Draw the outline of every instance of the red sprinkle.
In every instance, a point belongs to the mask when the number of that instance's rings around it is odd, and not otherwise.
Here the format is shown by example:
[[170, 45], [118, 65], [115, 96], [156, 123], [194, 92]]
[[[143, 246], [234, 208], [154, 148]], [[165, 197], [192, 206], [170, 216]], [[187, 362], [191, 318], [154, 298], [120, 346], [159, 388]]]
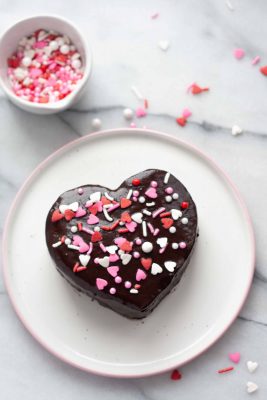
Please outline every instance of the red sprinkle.
[[74, 219], [75, 214], [72, 210], [68, 209], [67, 209], [64, 214], [66, 221], [70, 221], [73, 217]]
[[126, 228], [121, 228], [117, 230], [119, 231], [117, 232], [122, 233], [126, 233], [130, 231]]
[[140, 179], [136, 178], [135, 177], [132, 181], [132, 185], [135, 186], [139, 186], [141, 183]]
[[189, 207], [189, 203], [187, 202], [182, 202], [181, 205], [182, 210], [183, 209], [187, 209]]
[[207, 87], [202, 88], [197, 85], [198, 84], [193, 84], [191, 88], [191, 93], [194, 95], [199, 94], [205, 91], [209, 91], [209, 88]]
[[74, 273], [77, 272], [78, 266], [79, 268], [79, 264], [80, 263], [76, 262], [73, 268], [73, 271]]
[[231, 366], [231, 367], [224, 368], [217, 371], [217, 372], [221, 374], [222, 373], [228, 372], [233, 370], [235, 368]]
[[64, 244], [66, 237], [66, 236], [62, 236], [60, 240], [62, 244], [63, 242]]
[[83, 226], [82, 227], [82, 223], [80, 222], [78, 222], [77, 225], [79, 231], [81, 231]]
[[149, 105], [148, 104], [148, 100], [146, 99], [144, 99], [144, 108], [147, 109], [148, 109]]
[[174, 380], [180, 380], [182, 377], [181, 373], [176, 369], [174, 370], [173, 371], [171, 375], [171, 379]]
[[60, 213], [60, 212], [58, 209], [54, 211], [52, 215], [51, 220], [52, 222], [56, 222], [62, 219], [63, 217], [64, 219], [64, 215]]
[[171, 212], [164, 212], [160, 214], [161, 219], [163, 217], [167, 217], [171, 215]]
[[177, 124], [178, 124], [183, 127], [186, 125], [187, 121], [187, 119], [183, 117], [178, 117], [180, 118], [176, 118], [176, 120]]
[[88, 269], [84, 266], [79, 266], [76, 270], [76, 272], [80, 272], [85, 270]]
[[264, 75], [267, 76], [267, 65], [265, 66], [264, 66], [260, 68], [260, 72]]

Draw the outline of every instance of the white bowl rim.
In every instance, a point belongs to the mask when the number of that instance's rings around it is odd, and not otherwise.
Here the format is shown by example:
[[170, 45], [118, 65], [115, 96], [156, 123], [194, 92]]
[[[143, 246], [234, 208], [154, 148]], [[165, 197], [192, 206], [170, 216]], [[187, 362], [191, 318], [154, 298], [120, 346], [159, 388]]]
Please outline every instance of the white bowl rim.
[[85, 40], [82, 34], [75, 24], [71, 21], [63, 17], [59, 16], [55, 14], [41, 14], [37, 15], [30, 16], [26, 18], [22, 18], [18, 20], [7, 28], [2, 35], [0, 39], [0, 44], [14, 27], [19, 24], [26, 21], [33, 20], [41, 18], [50, 18], [55, 20], [59, 20], [66, 24], [71, 26], [76, 31], [80, 38], [82, 45], [84, 49], [85, 55], [86, 60], [84, 64], [83, 76], [77, 84], [73, 91], [69, 94], [64, 99], [51, 103], [34, 103], [16, 96], [9, 85], [4, 82], [0, 75], [0, 83], [3, 89], [7, 96], [13, 99], [15, 103], [19, 103], [23, 106], [28, 108], [50, 110], [57, 110], [59, 111], [65, 109], [67, 106], [84, 86], [86, 83], [91, 73], [92, 67], [92, 52], [89, 46]]

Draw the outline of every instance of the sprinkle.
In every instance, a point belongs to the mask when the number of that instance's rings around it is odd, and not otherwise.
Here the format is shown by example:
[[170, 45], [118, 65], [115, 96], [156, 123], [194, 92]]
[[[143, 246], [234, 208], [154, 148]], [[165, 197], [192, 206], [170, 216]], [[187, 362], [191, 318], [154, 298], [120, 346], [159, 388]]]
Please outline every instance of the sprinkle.
[[242, 133], [243, 131], [241, 127], [237, 125], [233, 125], [231, 131], [233, 136], [236, 136]]
[[135, 94], [138, 99], [143, 100], [144, 98], [143, 96], [138, 89], [134, 86], [132, 86], [131, 89], [134, 94]]
[[101, 124], [102, 124], [100, 119], [98, 118], [94, 118], [93, 120], [92, 118], [91, 125], [94, 129], [98, 129], [97, 130], [101, 128]]
[[59, 241], [57, 242], [53, 244], [52, 243], [52, 247], [56, 248], [57, 247], [61, 245], [62, 243], [63, 242]]
[[149, 211], [145, 209], [141, 212], [143, 212], [143, 214], [150, 216], [151, 216], [152, 213]]
[[141, 196], [140, 195], [139, 200], [140, 203], [144, 203], [145, 201], [145, 197]]
[[[135, 177], [132, 181], [132, 185], [135, 186], [139, 186], [141, 183], [140, 179], [136, 178]], [[139, 195], [139, 192], [138, 191], [134, 191], [134, 195], [137, 196]]]
[[240, 359], [240, 353], [238, 352], [234, 352], [236, 353], [231, 353], [228, 355], [230, 360], [235, 363], [239, 363]]
[[165, 217], [167, 217], [171, 215], [171, 212], [165, 212], [160, 214], [160, 218]]
[[68, 245], [69, 250], [70, 249], [77, 250], [81, 249], [77, 246], [73, 245], [69, 244], [71, 245]]
[[182, 127], [184, 127], [186, 125], [187, 121], [187, 119], [183, 117], [180, 117], [176, 118], [176, 120], [177, 124], [181, 126]]
[[79, 263], [78, 262], [76, 263], [75, 264], [73, 268], [73, 272], [75, 273], [76, 272], [78, 267], [79, 267]]
[[81, 231], [82, 231], [91, 235], [93, 235], [94, 231], [91, 230], [87, 228], [82, 227]]
[[189, 203], [185, 201], [181, 203], [181, 208], [183, 209], [187, 209], [189, 207]]
[[172, 196], [168, 195], [166, 196], [165, 197], [165, 201], [168, 203], [172, 202]]
[[111, 196], [106, 192], [105, 191], [104, 195], [108, 200], [112, 201], [115, 199]]
[[173, 189], [172, 187], [169, 187], [165, 189], [165, 192], [168, 194], [172, 194], [174, 190]]
[[136, 125], [133, 121], [130, 125], [131, 128], [136, 128]]
[[121, 228], [117, 230], [119, 231], [117, 232], [122, 233], [126, 233], [130, 231], [126, 228]]
[[258, 64], [260, 60], [260, 56], [256, 56], [252, 61], [251, 64], [254, 65]]
[[158, 43], [159, 48], [163, 51], [167, 51], [168, 50], [170, 46], [170, 42], [167, 40], [160, 40]]
[[141, 107], [140, 107], [136, 109], [136, 117], [141, 118], [146, 116], [147, 114], [147, 112]]
[[182, 224], [186, 225], [187, 223], [188, 225], [188, 218], [185, 217], [181, 219]]
[[256, 383], [248, 381], [247, 384], [247, 392], [250, 394], [258, 390], [258, 385]]
[[112, 225], [108, 226], [102, 226], [101, 228], [106, 231], [114, 230], [119, 224], [120, 222], [120, 220], [115, 221]]
[[147, 226], [145, 221], [142, 221], [142, 225], [143, 235], [145, 237], [147, 237]]
[[109, 214], [106, 208], [104, 206], [103, 209], [103, 213], [107, 221], [112, 222], [113, 220], [113, 219]]
[[133, 191], [134, 190], [130, 189], [126, 197], [128, 199], [130, 199], [132, 195]]
[[154, 228], [152, 224], [150, 223], [147, 224], [147, 225], [151, 233], [154, 234]]
[[267, 65], [265, 66], [264, 66], [260, 68], [260, 72], [264, 75], [267, 76]]
[[111, 207], [110, 207], [108, 211], [109, 213], [113, 211], [119, 207], [121, 206], [119, 205], [121, 204], [117, 203], [115, 204]]
[[153, 212], [152, 217], [155, 218], [156, 217], [164, 211], [166, 210], [164, 209], [166, 208], [162, 207], [158, 209]]
[[88, 269], [84, 266], [79, 266], [76, 270], [76, 272], [80, 272], [85, 270]]
[[156, 228], [153, 234], [153, 236], [157, 236], [159, 232], [159, 230], [160, 229]]
[[234, 11], [234, 8], [231, 2], [229, 1], [231, 0], [226, 0], [225, 3], [228, 8], [230, 11]]
[[81, 195], [84, 193], [84, 192], [83, 188], [78, 188], [78, 194]]
[[147, 99], [144, 99], [144, 108], [147, 109], [148, 109], [149, 106], [148, 101]]
[[155, 202], [149, 202], [151, 203], [146, 203], [146, 206], [149, 207], [153, 207], [155, 204]]
[[185, 249], [187, 246], [185, 242], [181, 242], [180, 241], [179, 246], [181, 249]]
[[229, 366], [231, 367], [224, 368], [217, 371], [219, 374], [227, 372], [234, 370], [234, 367], [233, 366]]
[[125, 119], [130, 120], [132, 119], [134, 114], [133, 115], [133, 111], [129, 108], [125, 108], [123, 112], [124, 117]]
[[167, 184], [169, 180], [170, 176], [170, 174], [171, 173], [167, 172], [164, 178], [164, 184]]
[[176, 232], [176, 228], [172, 226], [172, 227], [169, 228], [169, 232], [173, 234], [174, 233]]
[[120, 283], [122, 282], [122, 278], [120, 276], [116, 276], [115, 278], [115, 282], [119, 284]]
[[174, 242], [173, 244], [172, 242], [172, 248], [175, 250], [179, 248], [179, 244]]
[[157, 19], [159, 17], [159, 13], [156, 13], [151, 15], [151, 19]]
[[164, 253], [165, 249], [166, 251], [167, 246], [164, 247], [159, 250], [160, 255], [161, 254]]
[[70, 238], [66, 238], [64, 242], [67, 246], [70, 244], [71, 244], [71, 239]]
[[209, 91], [209, 88], [207, 87], [202, 88], [197, 85], [198, 84], [193, 83], [189, 88], [190, 88], [189, 91], [194, 95], [196, 95], [206, 91]]
[[116, 289], [112, 287], [111, 289], [110, 287], [110, 294], [112, 294], [112, 295], [116, 293]]
[[89, 244], [89, 251], [88, 249], [87, 253], [89, 256], [91, 254], [93, 249], [93, 245], [91, 241]]
[[130, 287], [131, 289], [132, 283], [129, 281], [125, 281], [125, 285], [124, 283], [125, 288], [129, 289]]
[[184, 110], [183, 108], [182, 115], [183, 117], [187, 119], [188, 118], [192, 115], [192, 113], [189, 109], [185, 108]]
[[176, 200], [179, 198], [179, 194], [177, 193], [173, 193], [172, 197], [175, 201]]
[[83, 228], [82, 224], [80, 221], [77, 225], [79, 231], [81, 231]]
[[100, 243], [100, 247], [104, 253], [105, 252], [107, 251], [106, 248], [103, 243]]
[[71, 228], [71, 232], [74, 233], [76, 233], [78, 230], [77, 226], [72, 226]]
[[235, 49], [233, 53], [235, 58], [239, 60], [243, 58], [245, 54], [245, 52], [242, 48], [238, 48], [236, 49]]
[[180, 380], [182, 377], [181, 373], [176, 369], [171, 373], [171, 380]]
[[248, 367], [249, 372], [253, 373], [258, 367], [258, 363], [257, 362], [249, 361], [247, 363], [247, 369]]

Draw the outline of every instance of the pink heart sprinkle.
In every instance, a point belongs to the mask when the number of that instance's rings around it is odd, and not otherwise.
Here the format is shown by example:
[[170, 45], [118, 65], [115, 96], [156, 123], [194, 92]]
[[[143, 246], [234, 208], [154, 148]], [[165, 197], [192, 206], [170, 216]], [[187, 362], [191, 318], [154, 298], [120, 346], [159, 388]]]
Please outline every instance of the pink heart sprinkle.
[[112, 267], [108, 267], [107, 270], [109, 274], [113, 277], [116, 277], [118, 273], [119, 269], [119, 267], [117, 266], [110, 266]]
[[113, 254], [109, 256], [109, 261], [112, 262], [117, 262], [115, 261], [119, 260], [119, 256], [117, 254]]
[[245, 54], [245, 51], [243, 49], [239, 48], [238, 48], [234, 50], [234, 55], [237, 60], [238, 58], [238, 60], [243, 58]]
[[185, 118], [187, 118], [191, 116], [192, 114], [192, 113], [189, 109], [185, 108], [182, 112], [182, 116]]
[[136, 109], [136, 115], [138, 118], [145, 117], [147, 114], [145, 110], [146, 109], [144, 109], [141, 107], [140, 107]]
[[109, 283], [105, 280], [100, 278], [97, 278], [96, 281], [96, 285], [99, 290], [103, 290], [108, 284]]
[[146, 279], [147, 275], [143, 270], [139, 269], [138, 269], [136, 273], [136, 280], [139, 281]]
[[30, 77], [34, 79], [37, 78], [43, 73], [41, 69], [37, 68], [31, 68], [30, 73], [29, 72]]
[[145, 195], [149, 197], [155, 199], [153, 198], [157, 198], [157, 193], [155, 188], [154, 187], [150, 187], [145, 193]]
[[76, 212], [75, 217], [78, 217], [76, 218], [84, 216], [86, 214], [86, 210], [85, 210], [81, 207], [80, 206]]
[[240, 353], [238, 352], [234, 352], [236, 353], [230, 353], [229, 355], [229, 359], [235, 363], [239, 363], [240, 359]]
[[39, 41], [33, 44], [33, 46], [34, 48], [41, 49], [45, 47], [46, 47], [47, 43], [48, 42], [43, 41]]
[[131, 223], [127, 223], [125, 224], [127, 229], [131, 232], [134, 232], [137, 226], [137, 225], [138, 224], [133, 221], [129, 222]]
[[89, 246], [84, 242], [82, 242], [81, 244], [80, 242], [79, 251], [81, 253], [85, 253], [89, 250]]
[[77, 246], [81, 246], [79, 245], [84, 242], [82, 238], [78, 235], [74, 235], [73, 238], [73, 245]]
[[99, 218], [93, 214], [90, 214], [88, 220], [87, 218], [87, 222], [89, 225], [93, 225], [98, 223], [99, 222]]
[[126, 239], [122, 237], [119, 237], [114, 239], [114, 243], [120, 247], [126, 240]]
[[103, 206], [103, 205], [102, 201], [98, 201], [96, 204], [98, 208], [98, 212], [102, 212]]

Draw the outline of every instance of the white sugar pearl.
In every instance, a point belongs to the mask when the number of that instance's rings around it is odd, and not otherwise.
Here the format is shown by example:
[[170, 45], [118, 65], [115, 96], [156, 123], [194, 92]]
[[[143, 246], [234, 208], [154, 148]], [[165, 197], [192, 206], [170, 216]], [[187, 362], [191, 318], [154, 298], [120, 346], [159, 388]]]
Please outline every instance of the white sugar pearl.
[[188, 218], [185, 217], [181, 219], [181, 221], [183, 224], [187, 224], [188, 222]]
[[69, 52], [69, 46], [66, 44], [62, 45], [60, 48], [60, 52], [63, 54], [68, 54]]
[[124, 222], [120, 221], [119, 224], [121, 226], [125, 225], [124, 224]]
[[23, 66], [28, 67], [31, 65], [31, 58], [26, 56], [22, 59], [22, 62]]
[[71, 243], [71, 239], [67, 238], [66, 237], [65, 242], [66, 245], [70, 245]]
[[25, 79], [26, 78], [28, 74], [27, 70], [21, 68], [17, 68], [14, 70], [14, 74], [17, 79], [18, 80], [20, 81]]
[[172, 243], [172, 248], [176, 250], [177, 249], [179, 248], [179, 244], [177, 243]]
[[133, 112], [130, 108], [126, 108], [125, 110], [124, 108], [123, 114], [125, 119], [130, 120], [133, 118]]
[[168, 195], [168, 196], [165, 197], [165, 201], [169, 203], [172, 201], [172, 197]]
[[78, 59], [73, 59], [71, 64], [74, 69], [79, 69], [81, 66], [81, 61]]
[[151, 242], [145, 242], [142, 244], [142, 248], [143, 252], [148, 253], [149, 253], [153, 250], [153, 246]]
[[176, 228], [172, 226], [172, 227], [169, 228], [169, 232], [171, 233], [175, 233], [176, 232]]
[[59, 47], [59, 43], [55, 40], [54, 40], [50, 42], [49, 46], [52, 51], [54, 51], [58, 49]]
[[79, 230], [78, 229], [76, 226], [72, 226], [71, 228], [71, 232], [74, 233], [75, 233]]
[[146, 201], [144, 197], [142, 196], [140, 196], [138, 200], [139, 200], [140, 203], [144, 203]]
[[178, 193], [173, 193], [172, 198], [175, 200], [177, 200], [179, 197]]
[[98, 118], [94, 118], [91, 123], [92, 127], [96, 129], [100, 129], [101, 125], [101, 120]]
[[100, 231], [100, 227], [95, 227], [94, 230], [95, 232], [99, 232]]

